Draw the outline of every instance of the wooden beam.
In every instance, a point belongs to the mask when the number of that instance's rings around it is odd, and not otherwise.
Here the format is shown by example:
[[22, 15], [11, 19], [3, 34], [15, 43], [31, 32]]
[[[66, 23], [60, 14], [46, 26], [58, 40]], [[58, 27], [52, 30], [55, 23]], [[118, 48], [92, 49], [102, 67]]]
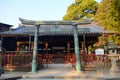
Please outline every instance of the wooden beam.
[[46, 53], [48, 53], [48, 42], [46, 42], [45, 45]]
[[69, 55], [70, 53], [70, 42], [68, 40], [67, 45], [67, 49]]

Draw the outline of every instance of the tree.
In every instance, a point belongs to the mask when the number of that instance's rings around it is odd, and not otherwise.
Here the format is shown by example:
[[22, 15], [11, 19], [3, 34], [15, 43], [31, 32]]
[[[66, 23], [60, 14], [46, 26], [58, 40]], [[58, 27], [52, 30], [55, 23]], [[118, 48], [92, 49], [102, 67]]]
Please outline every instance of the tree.
[[67, 12], [63, 18], [65, 20], [83, 20], [81, 19], [88, 17], [86, 18], [93, 19], [94, 15], [95, 16], [97, 8], [98, 8], [98, 3], [94, 0], [75, 0], [75, 3], [73, 3], [68, 7]]
[[120, 36], [115, 34], [113, 35], [111, 35], [107, 37], [107, 41], [110, 42], [112, 40], [115, 44], [120, 45]]
[[[120, 1], [119, 0], [103, 0], [100, 4], [100, 5], [97, 12], [95, 18], [95, 22], [96, 20], [99, 24], [99, 25], [104, 27], [105, 29], [115, 31], [120, 31], [120, 23], [119, 25], [120, 21], [120, 17], [119, 19], [120, 14], [119, 10], [120, 11], [119, 5], [120, 7]], [[118, 1], [119, 3], [116, 2]]]
[[113, 3], [113, 7], [115, 11], [115, 15], [114, 13], [115, 17], [115, 20], [117, 25], [116, 26], [117, 31], [120, 31], [120, 0], [114, 0], [112, 1]]
[[120, 0], [113, 0], [115, 1], [111, 1], [113, 2], [113, 6], [116, 11], [119, 12], [120, 12]]

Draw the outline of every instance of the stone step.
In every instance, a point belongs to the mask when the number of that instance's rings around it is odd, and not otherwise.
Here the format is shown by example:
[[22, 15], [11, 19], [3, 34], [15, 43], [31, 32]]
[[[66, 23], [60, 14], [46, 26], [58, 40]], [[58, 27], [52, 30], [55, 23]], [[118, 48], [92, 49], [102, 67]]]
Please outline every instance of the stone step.
[[71, 64], [44, 64], [44, 67], [55, 68], [63, 68], [61, 67], [66, 68], [72, 68], [74, 66]]
[[96, 79], [16, 79], [19, 80], [98, 80]]
[[97, 71], [97, 67], [83, 67], [83, 71]]
[[49, 76], [43, 76], [45, 77], [40, 77], [34, 78], [36, 77], [32, 78], [26, 78], [16, 79], [19, 80], [98, 80], [95, 78], [93, 78], [86, 76], [87, 77], [83, 76], [51, 76], [47, 77]]

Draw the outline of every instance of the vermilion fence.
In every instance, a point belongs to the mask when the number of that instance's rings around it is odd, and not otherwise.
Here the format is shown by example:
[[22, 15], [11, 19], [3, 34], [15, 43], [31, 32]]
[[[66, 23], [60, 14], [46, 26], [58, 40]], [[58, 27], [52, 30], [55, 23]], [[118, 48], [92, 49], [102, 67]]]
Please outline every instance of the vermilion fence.
[[67, 54], [69, 55], [64, 55], [64, 62], [67, 63], [71, 63], [75, 64], [76, 62], [76, 58], [74, 54]]
[[[5, 70], [30, 70], [31, 68], [33, 55], [31, 53], [25, 54], [16, 54], [13, 52], [7, 52], [7, 54], [4, 54], [3, 57], [3, 63], [2, 61]], [[38, 54], [37, 58], [38, 66], [41, 65], [42, 65], [42, 55]]]
[[[32, 60], [33, 56], [32, 53], [21, 54], [17, 54], [13, 52], [8, 52], [2, 56], [4, 57], [3, 60], [3, 65], [5, 69], [12, 70], [18, 70], [16, 69], [20, 70], [19, 69], [23, 70], [27, 69], [31, 69], [32, 65]], [[80, 60], [81, 58], [82, 65], [86, 65], [90, 63], [94, 64], [94, 62], [100, 61], [104, 64], [103, 65], [107, 63], [110, 63], [111, 62], [107, 55], [103, 55], [97, 56], [94, 54], [81, 54]], [[38, 54], [37, 57], [37, 62], [38, 66], [37, 64], [38, 68], [40, 65], [46, 64], [50, 64], [54, 63], [53, 61], [56, 55], [58, 57], [54, 60], [58, 60], [59, 56], [59, 54]], [[64, 61], [62, 62], [66, 64], [69, 63], [75, 64], [76, 63], [76, 59], [75, 54], [63, 54], [65, 55], [60, 55], [60, 58]]]
[[[6, 70], [20, 70], [31, 69], [32, 64], [32, 60], [33, 56], [32, 53], [22, 54], [17, 54], [13, 52], [7, 52], [7, 54], [4, 54], [3, 57], [4, 57], [3, 60], [3, 65]], [[37, 64], [38, 67], [43, 64], [50, 64], [54, 63], [53, 60], [53, 59], [55, 55], [53, 54], [47, 54], [41, 55], [43, 54], [38, 54], [37, 57], [37, 62], [38, 66]], [[69, 55], [63, 55], [62, 58], [64, 62], [62, 63], [75, 63], [76, 62], [75, 55], [71, 54], [73, 55], [67, 54]], [[59, 55], [56, 56], [59, 57]], [[57, 57], [56, 60], [58, 60]]]
[[92, 66], [97, 67], [99, 65], [104, 66], [102, 67], [107, 67], [111, 65], [111, 60], [107, 54], [102, 55], [88, 54], [81, 54], [81, 61], [84, 63], [81, 65], [92, 67], [90, 66], [94, 67]]
[[20, 69], [29, 69], [31, 66], [32, 58], [32, 54], [5, 54], [4, 56], [3, 65], [4, 63], [4, 68], [9, 70]]

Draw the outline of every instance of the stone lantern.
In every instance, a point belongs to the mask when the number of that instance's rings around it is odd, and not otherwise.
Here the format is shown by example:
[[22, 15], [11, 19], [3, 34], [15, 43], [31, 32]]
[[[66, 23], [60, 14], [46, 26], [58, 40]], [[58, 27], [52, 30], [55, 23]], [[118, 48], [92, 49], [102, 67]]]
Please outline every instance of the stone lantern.
[[118, 72], [119, 70], [118, 66], [117, 65], [116, 60], [118, 59], [119, 55], [118, 53], [117, 55], [118, 51], [118, 46], [112, 41], [114, 40], [111, 40], [108, 45], [108, 51], [109, 53], [108, 58], [111, 59], [111, 65], [110, 72]]
[[111, 54], [117, 54], [118, 52], [118, 47], [114, 42], [112, 39], [108, 44], [107, 49], [108, 49], [108, 53]]

